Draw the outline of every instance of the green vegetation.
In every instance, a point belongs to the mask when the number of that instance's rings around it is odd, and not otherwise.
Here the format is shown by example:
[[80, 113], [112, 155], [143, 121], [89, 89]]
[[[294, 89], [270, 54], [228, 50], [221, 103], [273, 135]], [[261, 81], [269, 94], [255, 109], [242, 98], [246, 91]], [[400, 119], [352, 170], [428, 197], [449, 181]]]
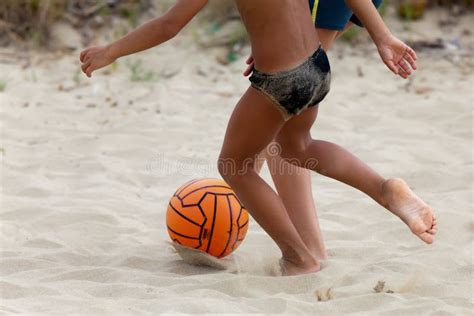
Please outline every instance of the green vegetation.
[[76, 26], [81, 27], [87, 25], [90, 20], [97, 16], [106, 17], [113, 15], [121, 16], [127, 19], [133, 28], [138, 25], [141, 12], [150, 8], [151, 4], [150, 0], [124, 0], [116, 1], [114, 5], [109, 5], [114, 2], [104, 0], [90, 1], [64, 0], [0, 0], [0, 39], [5, 38], [16, 42], [21, 41], [29, 41], [35, 46], [44, 46], [48, 43], [50, 27], [55, 22], [64, 17]]
[[139, 23], [140, 9], [138, 6], [133, 6], [135, 7], [126, 7], [121, 9], [120, 12], [121, 16], [127, 19], [132, 27], [137, 27]]
[[398, 14], [403, 18], [410, 21], [418, 19], [422, 17], [425, 11], [428, 1], [426, 0], [400, 0], [398, 6]]
[[0, 20], [4, 22], [0, 30], [0, 36], [8, 35], [12, 37], [15, 35], [20, 38], [26, 40], [30, 40], [36, 45], [41, 45], [45, 43], [48, 31], [48, 27], [64, 13], [67, 3], [61, 0], [4, 0], [0, 2]]
[[446, 7], [451, 10], [455, 8], [465, 7], [469, 9], [474, 9], [474, 0], [396, 0], [395, 3], [399, 16], [409, 21], [418, 19], [422, 17], [428, 7], [432, 7], [437, 5]]
[[[61, 18], [79, 28], [93, 26], [98, 17], [103, 21], [97, 25], [107, 25], [111, 22], [110, 16], [118, 16], [124, 18], [133, 27], [138, 26], [142, 13], [152, 11], [155, 16], [161, 14], [174, 4], [175, 0], [32, 0], [0, 0], [0, 44], [25, 41], [37, 47], [45, 46], [49, 41], [50, 26]], [[204, 11], [197, 16], [197, 41], [201, 43], [200, 38], [218, 37], [217, 41], [213, 41], [216, 45], [225, 46], [234, 51], [237, 44], [245, 43], [247, 37], [244, 29], [233, 26], [229, 29], [226, 25], [231, 24], [235, 21], [239, 21], [239, 16], [233, 0], [210, 0]], [[401, 17], [408, 20], [412, 20], [421, 17], [426, 9], [436, 6], [442, 6], [450, 10], [456, 8], [461, 10], [474, 8], [474, 0], [385, 0], [379, 10], [384, 16], [387, 6], [396, 6]], [[357, 35], [355, 30], [354, 32], [347, 32], [344, 38], [351, 40]], [[129, 31], [122, 28], [116, 31], [118, 36], [121, 36]], [[225, 42], [222, 41], [225, 34]]]
[[5, 79], [0, 79], [0, 92], [6, 91], [5, 90], [7, 86], [7, 80]]
[[345, 41], [350, 42], [354, 41], [359, 35], [360, 32], [357, 26], [354, 26], [344, 32], [341, 36], [341, 39]]
[[471, 7], [474, 6], [474, 0], [434, 0], [429, 2], [433, 2], [435, 4], [445, 6], [451, 6], [458, 5]]
[[382, 2], [378, 10], [381, 16], [383, 17], [385, 16], [387, 11], [387, 7], [388, 7], [391, 1], [390, 0], [386, 0]]

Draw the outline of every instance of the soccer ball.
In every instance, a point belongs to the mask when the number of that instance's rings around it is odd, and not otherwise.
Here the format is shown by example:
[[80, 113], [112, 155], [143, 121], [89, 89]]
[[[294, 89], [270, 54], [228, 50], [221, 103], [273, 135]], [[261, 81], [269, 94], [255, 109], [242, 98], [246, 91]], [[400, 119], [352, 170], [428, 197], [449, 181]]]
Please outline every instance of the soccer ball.
[[248, 230], [249, 216], [247, 211], [228, 184], [224, 180], [208, 178], [193, 180], [184, 184], [175, 192], [170, 201], [167, 210], [166, 220], [168, 233], [172, 241], [191, 248], [198, 249], [218, 258], [222, 258], [230, 254], [241, 244]]

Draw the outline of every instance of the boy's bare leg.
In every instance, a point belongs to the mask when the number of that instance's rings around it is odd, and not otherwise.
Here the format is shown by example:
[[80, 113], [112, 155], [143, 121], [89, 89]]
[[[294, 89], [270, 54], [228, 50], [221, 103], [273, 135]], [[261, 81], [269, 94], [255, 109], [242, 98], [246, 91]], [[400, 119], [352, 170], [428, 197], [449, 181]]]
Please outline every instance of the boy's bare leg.
[[386, 180], [363, 162], [342, 147], [329, 142], [312, 139], [309, 130], [314, 120], [310, 118], [315, 115], [309, 111], [317, 111], [317, 107], [300, 113], [300, 116], [309, 118], [306, 120], [296, 117], [288, 121], [281, 129], [276, 138], [282, 149], [281, 156], [293, 163], [312, 170], [347, 184], [365, 193], [397, 216], [408, 225], [412, 232], [426, 243], [432, 243], [437, 229], [437, 222], [431, 208], [411, 191], [406, 183], [400, 179], [390, 179]]
[[282, 159], [278, 153], [274, 154], [269, 152], [274, 143], [270, 143], [269, 146], [260, 153], [258, 163], [256, 167], [257, 172], [259, 173], [265, 161], [266, 161], [278, 194], [282, 200], [289, 215], [291, 220], [305, 244], [316, 259], [322, 260], [327, 259], [327, 254], [317, 215], [315, 204], [312, 192], [311, 175], [308, 169], [301, 168], [291, 164]]
[[267, 160], [272, 178], [278, 193], [282, 200], [291, 219], [299, 234], [310, 251], [317, 259], [322, 260], [327, 259], [327, 254], [318, 218], [312, 191], [311, 176], [309, 170], [292, 165], [278, 155], [268, 157]]
[[280, 113], [272, 102], [253, 88], [249, 88], [238, 103], [229, 121], [218, 165], [219, 170], [222, 176], [232, 187], [252, 216], [277, 244], [283, 253], [280, 262], [284, 275], [290, 275], [314, 272], [320, 269], [319, 263], [306, 246], [292, 222], [281, 199], [263, 179], [256, 173], [255, 166], [258, 155], [274, 138], [284, 123]]

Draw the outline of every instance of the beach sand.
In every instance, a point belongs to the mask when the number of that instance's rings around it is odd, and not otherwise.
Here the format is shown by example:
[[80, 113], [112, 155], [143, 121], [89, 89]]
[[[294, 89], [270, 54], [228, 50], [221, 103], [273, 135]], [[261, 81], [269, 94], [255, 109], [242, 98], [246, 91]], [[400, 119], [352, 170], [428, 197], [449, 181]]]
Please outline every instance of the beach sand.
[[[34, 55], [11, 48], [0, 49], [0, 76], [7, 79], [6, 90], [0, 93], [2, 134], [1, 141], [2, 179], [1, 210], [0, 311], [4, 314], [82, 314], [93, 315], [205, 313], [342, 315], [348, 313], [382, 315], [473, 315], [473, 285], [472, 132], [473, 78], [471, 65], [463, 64], [460, 49], [454, 48], [446, 53], [419, 52], [419, 69], [412, 79], [405, 81], [390, 74], [379, 60], [374, 46], [339, 43], [329, 53], [333, 74], [332, 91], [320, 108], [319, 117], [312, 131], [314, 137], [331, 141], [347, 148], [385, 176], [404, 178], [416, 193], [433, 207], [438, 217], [439, 229], [434, 245], [425, 245], [412, 234], [403, 223], [360, 192], [320, 175], [312, 176], [315, 200], [329, 256], [318, 273], [287, 277], [278, 276], [279, 248], [252, 218], [247, 236], [239, 248], [225, 259], [230, 268], [197, 266], [186, 263], [169, 243], [165, 222], [166, 206], [175, 189], [192, 178], [218, 177], [216, 163], [229, 115], [249, 83], [242, 75], [245, 56], [227, 67], [216, 63], [214, 56], [190, 44], [187, 36], [181, 36], [161, 47], [119, 60], [118, 67], [97, 72], [90, 80], [79, 74], [78, 52]], [[435, 17], [413, 24], [410, 32], [394, 22], [394, 33], [411, 40], [421, 36], [436, 37]], [[465, 35], [460, 41], [472, 51], [472, 36]], [[468, 25], [473, 16], [466, 16], [454, 33]], [[263, 170], [264, 179], [270, 180], [268, 169]], [[132, 71], [139, 60], [143, 69]]]

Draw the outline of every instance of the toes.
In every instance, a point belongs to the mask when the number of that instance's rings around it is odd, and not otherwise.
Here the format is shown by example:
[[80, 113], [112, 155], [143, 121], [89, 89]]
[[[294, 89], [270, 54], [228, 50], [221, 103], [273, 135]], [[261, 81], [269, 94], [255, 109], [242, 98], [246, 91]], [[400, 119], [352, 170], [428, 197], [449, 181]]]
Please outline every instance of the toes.
[[425, 224], [421, 221], [418, 220], [410, 224], [409, 225], [409, 226], [412, 232], [417, 235], [420, 235], [426, 232], [427, 230], [427, 228]]
[[[437, 220], [435, 215], [430, 211], [431, 215], [431, 223], [426, 225], [428, 227], [430, 227], [423, 232], [425, 232], [431, 235], [435, 235], [437, 231]], [[417, 226], [412, 228], [412, 230], [415, 234], [420, 235], [421, 232], [420, 231], [422, 225], [418, 224], [413, 226]]]
[[427, 233], [434, 235], [437, 233], [437, 229], [435, 228], [433, 228], [429, 230], [428, 229]]
[[435, 216], [433, 214], [433, 218], [431, 228], [428, 230], [437, 230], [437, 220]]
[[425, 232], [418, 235], [418, 237], [423, 241], [428, 244], [432, 244], [434, 240], [434, 236], [431, 234], [427, 232]]

